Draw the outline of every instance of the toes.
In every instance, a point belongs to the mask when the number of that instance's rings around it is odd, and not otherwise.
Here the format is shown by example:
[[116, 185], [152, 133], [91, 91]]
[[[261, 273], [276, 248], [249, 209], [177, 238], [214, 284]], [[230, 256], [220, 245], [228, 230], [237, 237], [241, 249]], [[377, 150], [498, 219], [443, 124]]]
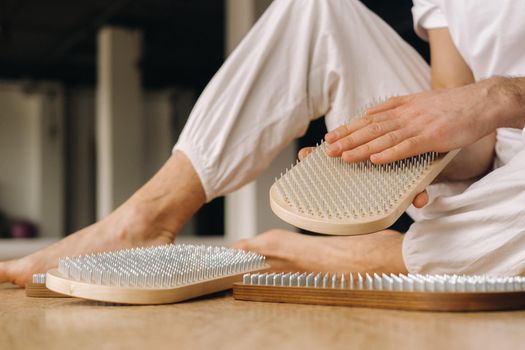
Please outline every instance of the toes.
[[249, 240], [245, 239], [243, 239], [236, 242], [231, 245], [231, 248], [241, 250], [249, 250]]
[[29, 283], [29, 279], [27, 275], [21, 271], [18, 271], [16, 266], [17, 260], [9, 260], [11, 261], [0, 262], [0, 283], [12, 283], [17, 285], [23, 288], [28, 281]]
[[4, 283], [9, 282], [7, 271], [6, 263], [4, 262], [0, 262], [0, 283]]

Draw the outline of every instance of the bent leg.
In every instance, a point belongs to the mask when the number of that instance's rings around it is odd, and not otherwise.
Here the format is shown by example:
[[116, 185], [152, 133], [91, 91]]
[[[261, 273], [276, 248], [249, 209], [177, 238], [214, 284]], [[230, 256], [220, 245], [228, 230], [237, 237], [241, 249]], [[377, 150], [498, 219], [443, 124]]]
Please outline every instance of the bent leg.
[[428, 80], [428, 67], [391, 29], [357, 1], [337, 0], [281, 0], [274, 3], [234, 52], [210, 83], [197, 103], [175, 148], [186, 155], [176, 152], [154, 178], [107, 218], [68, 237], [55, 245], [21, 260], [0, 265], [0, 281], [10, 280], [20, 284], [28, 280], [33, 272], [42, 272], [55, 265], [58, 257], [142, 245], [158, 244], [172, 241], [180, 226], [207, 200], [235, 189], [257, 176], [290, 141], [304, 133], [311, 119], [326, 115], [329, 126], [351, 114], [362, 104], [379, 95], [410, 92], [424, 87]]
[[252, 180], [266, 168], [274, 157], [292, 140], [304, 134], [311, 120], [325, 115], [329, 129], [338, 126], [365, 104], [380, 97], [419, 91], [430, 87], [430, 70], [424, 60], [385, 23], [357, 0], [283, 0], [274, 2], [228, 59], [201, 95], [174, 149], [184, 152], [192, 162], [204, 186], [207, 200], [232, 191]]

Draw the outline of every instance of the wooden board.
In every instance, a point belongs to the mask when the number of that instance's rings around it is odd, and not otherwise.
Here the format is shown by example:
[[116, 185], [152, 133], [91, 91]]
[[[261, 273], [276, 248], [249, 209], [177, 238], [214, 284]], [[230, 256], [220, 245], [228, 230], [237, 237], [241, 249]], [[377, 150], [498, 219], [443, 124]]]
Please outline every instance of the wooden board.
[[25, 292], [27, 297], [48, 298], [69, 298], [70, 296], [62, 294], [49, 290], [44, 283], [36, 283], [30, 282], [25, 285]]
[[357, 219], [347, 219], [343, 220], [322, 218], [302, 213], [291, 207], [279, 193], [276, 182], [273, 184], [269, 191], [271, 209], [279, 218], [288, 223], [299, 228], [318, 233], [333, 235], [355, 235], [366, 234], [379, 231], [385, 229], [393, 224], [405, 211], [410, 206], [416, 195], [424, 191], [457, 154], [460, 150], [459, 149], [447, 153], [440, 158], [434, 161], [430, 167], [420, 178], [418, 182], [411, 186], [410, 190], [404, 193], [402, 197], [394, 208], [385, 215], [379, 215], [371, 217], [364, 217]]
[[488, 311], [525, 309], [525, 292], [484, 292], [480, 293], [460, 292], [456, 293], [444, 292], [406, 292], [319, 288], [269, 286], [249, 285], [235, 282], [233, 290], [234, 299], [249, 301], [306, 304], [361, 307], [407, 310], [432, 311]]
[[[46, 287], [52, 291], [78, 298], [115, 303], [132, 304], [163, 304], [174, 303], [225, 290], [232, 288], [233, 283], [240, 281], [245, 272], [229, 275], [185, 285], [174, 288], [124, 288], [109, 286], [92, 284], [70, 280], [65, 278], [59, 273], [57, 269], [53, 269], [47, 272], [46, 279]], [[258, 269], [250, 272], [262, 271], [265, 269]]]

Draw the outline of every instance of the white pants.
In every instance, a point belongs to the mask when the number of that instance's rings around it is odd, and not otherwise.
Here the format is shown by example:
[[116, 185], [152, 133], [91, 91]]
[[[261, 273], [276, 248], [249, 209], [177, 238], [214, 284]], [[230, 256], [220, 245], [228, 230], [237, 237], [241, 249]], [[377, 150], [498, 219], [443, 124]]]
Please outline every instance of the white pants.
[[[202, 182], [208, 200], [235, 190], [259, 175], [289, 142], [305, 133], [310, 121], [324, 115], [329, 130], [337, 126], [367, 103], [382, 97], [416, 92], [430, 88], [430, 70], [425, 61], [384, 22], [356, 0], [276, 0], [256, 24], [214, 77], [198, 100], [174, 149], [182, 151], [190, 159]], [[442, 234], [438, 223], [424, 229], [414, 224], [405, 237], [403, 250], [408, 269], [412, 272], [487, 272], [496, 271], [486, 264], [476, 270], [464, 260], [479, 260], [480, 253], [462, 248], [458, 251], [454, 246], [455, 238], [450, 239], [451, 244], [434, 245], [431, 237], [441, 238]], [[476, 228], [471, 226], [466, 230], [460, 225], [448, 226], [447, 231], [454, 231], [449, 236], [467, 237]], [[494, 261], [492, 266], [499, 265], [499, 261]], [[505, 273], [511, 270], [496, 269]]]

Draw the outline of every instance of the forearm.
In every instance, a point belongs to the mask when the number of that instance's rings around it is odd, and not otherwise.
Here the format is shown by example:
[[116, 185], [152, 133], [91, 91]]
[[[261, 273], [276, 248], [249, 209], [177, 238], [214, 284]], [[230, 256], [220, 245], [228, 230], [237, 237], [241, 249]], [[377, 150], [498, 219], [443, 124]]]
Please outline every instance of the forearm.
[[487, 88], [487, 96], [491, 97], [495, 104], [494, 110], [492, 111], [495, 125], [498, 128], [514, 128], [523, 129], [525, 126], [525, 77], [515, 77], [511, 78], [507, 77], [494, 77], [487, 80], [490, 83]]
[[463, 148], [436, 179], [436, 182], [451, 181], [460, 181], [478, 178], [489, 172], [493, 163], [496, 138], [495, 132], [490, 134], [471, 145]]
[[495, 134], [495, 129], [500, 127], [523, 128], [525, 124], [525, 77], [514, 78], [494, 77], [478, 83], [486, 97], [491, 103], [491, 107], [486, 112], [490, 118], [485, 118], [485, 122], [491, 124], [494, 131], [478, 141], [462, 149], [461, 151], [439, 177], [436, 181], [458, 181], [476, 178], [485, 174], [489, 171], [492, 164], [496, 139]]
[[[496, 134], [494, 132], [470, 145], [463, 148], [449, 164], [438, 177], [434, 182], [455, 181], [462, 181], [477, 178], [486, 174], [490, 169], [493, 162], [496, 139]], [[473, 83], [473, 79], [471, 74], [466, 73], [459, 75], [456, 79], [437, 77], [433, 74], [432, 85], [433, 89], [450, 88], [457, 87]]]

